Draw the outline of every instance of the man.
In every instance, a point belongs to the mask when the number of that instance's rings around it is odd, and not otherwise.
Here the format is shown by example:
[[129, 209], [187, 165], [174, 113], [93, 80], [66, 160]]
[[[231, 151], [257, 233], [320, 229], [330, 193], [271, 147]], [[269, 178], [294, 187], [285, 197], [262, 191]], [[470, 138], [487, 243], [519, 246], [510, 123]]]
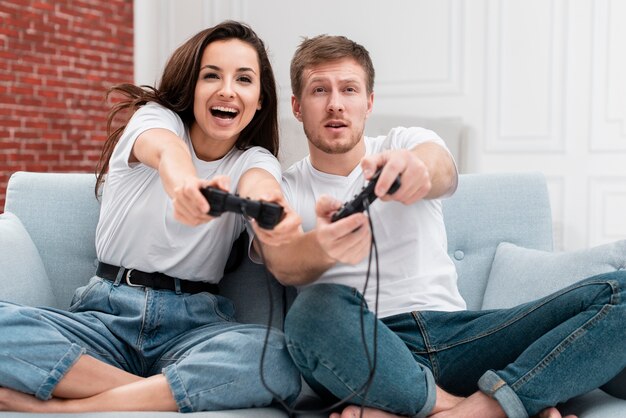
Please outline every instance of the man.
[[[626, 342], [625, 272], [603, 275], [582, 282], [557, 296], [507, 310], [469, 312], [458, 291], [454, 266], [446, 252], [447, 245], [440, 199], [454, 192], [458, 180], [455, 164], [443, 141], [435, 133], [419, 128], [395, 128], [384, 138], [363, 137], [365, 122], [373, 107], [374, 69], [366, 49], [344, 37], [322, 36], [302, 41], [291, 62], [292, 107], [295, 117], [303, 123], [311, 154], [285, 172], [283, 186], [290, 205], [302, 218], [304, 232], [296, 244], [265, 248], [266, 265], [283, 284], [297, 286], [300, 292], [286, 318], [285, 331], [291, 355], [309, 385], [323, 397], [366, 406], [365, 416], [399, 415], [446, 417], [561, 417], [553, 405], [603, 385], [626, 366]], [[382, 170], [374, 192], [381, 199], [372, 203], [368, 214], [357, 213], [332, 223], [330, 219], [343, 203], [351, 199], [378, 168]], [[368, 271], [371, 239], [377, 243], [378, 263]], [[398, 175], [402, 186], [392, 194], [386, 193]], [[347, 406], [342, 416], [355, 416], [359, 407]]]

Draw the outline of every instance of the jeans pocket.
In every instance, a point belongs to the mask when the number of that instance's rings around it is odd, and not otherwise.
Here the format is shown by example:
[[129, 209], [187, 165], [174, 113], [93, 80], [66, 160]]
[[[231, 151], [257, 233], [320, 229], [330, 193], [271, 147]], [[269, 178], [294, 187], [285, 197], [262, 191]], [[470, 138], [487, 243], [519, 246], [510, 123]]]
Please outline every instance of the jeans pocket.
[[72, 312], [76, 312], [82, 303], [88, 295], [92, 292], [96, 285], [102, 282], [102, 279], [98, 277], [92, 277], [87, 285], [78, 288], [75, 292], [72, 298], [68, 311]]
[[208, 293], [209, 296], [215, 300], [215, 306], [214, 304], [216, 314], [225, 320], [230, 322], [235, 321], [235, 312], [234, 303], [230, 299], [223, 296], [215, 295]]
[[193, 294], [185, 296], [185, 302], [188, 312], [195, 312], [195, 317], [200, 318], [204, 317], [207, 322], [213, 322], [219, 319], [229, 322], [234, 322], [234, 306], [231, 300], [222, 296], [217, 296], [207, 292]]

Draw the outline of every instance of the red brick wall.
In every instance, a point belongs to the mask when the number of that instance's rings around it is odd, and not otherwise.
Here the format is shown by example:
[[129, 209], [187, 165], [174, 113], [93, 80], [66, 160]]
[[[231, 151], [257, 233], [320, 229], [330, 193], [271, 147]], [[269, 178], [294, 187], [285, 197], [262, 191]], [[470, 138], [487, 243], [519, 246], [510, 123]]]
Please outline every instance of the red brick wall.
[[121, 82], [133, 82], [133, 0], [1, 0], [0, 7], [0, 213], [4, 207], [6, 185], [10, 175], [17, 170], [69, 172], [93, 172], [106, 134], [107, 107], [103, 97], [108, 87]]

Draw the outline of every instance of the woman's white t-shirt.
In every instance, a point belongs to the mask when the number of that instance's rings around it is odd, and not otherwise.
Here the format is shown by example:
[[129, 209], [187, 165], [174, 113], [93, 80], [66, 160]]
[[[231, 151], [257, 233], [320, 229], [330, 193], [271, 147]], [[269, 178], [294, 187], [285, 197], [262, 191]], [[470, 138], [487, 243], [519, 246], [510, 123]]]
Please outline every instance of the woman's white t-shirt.
[[183, 139], [189, 147], [198, 177], [208, 179], [220, 174], [229, 176], [231, 180], [231, 192], [236, 191], [239, 180], [247, 170], [254, 167], [264, 169], [280, 181], [281, 169], [277, 159], [266, 149], [256, 146], [243, 151], [233, 148], [221, 159], [209, 162], [201, 160], [196, 156], [187, 130], [179, 116], [171, 110], [155, 103], [148, 103], [137, 111], [130, 120], [111, 157], [108, 174], [104, 183], [100, 216], [96, 234], [96, 248], [99, 260], [106, 263], [147, 272], [159, 272], [183, 279], [216, 283], [222, 278], [224, 268], [233, 243], [245, 228], [245, 221], [240, 214], [225, 213], [209, 222], [198, 226], [187, 226], [174, 219], [171, 199], [165, 192], [158, 171], [141, 163], [129, 164], [129, 158], [135, 141], [140, 134], [148, 129], [159, 128], [168, 129]]

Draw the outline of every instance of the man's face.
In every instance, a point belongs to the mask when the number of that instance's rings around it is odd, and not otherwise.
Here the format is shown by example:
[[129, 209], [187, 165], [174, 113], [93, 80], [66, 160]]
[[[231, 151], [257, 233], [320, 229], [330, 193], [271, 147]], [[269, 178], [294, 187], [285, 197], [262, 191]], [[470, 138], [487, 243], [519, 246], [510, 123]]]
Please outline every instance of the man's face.
[[302, 79], [302, 88], [300, 99], [292, 97], [292, 107], [295, 117], [302, 122], [308, 139], [314, 148], [328, 154], [341, 154], [352, 150], [361, 140], [363, 136], [365, 121], [372, 109], [373, 101], [373, 93], [367, 93], [366, 74], [362, 67], [352, 58], [346, 58], [305, 69]]

